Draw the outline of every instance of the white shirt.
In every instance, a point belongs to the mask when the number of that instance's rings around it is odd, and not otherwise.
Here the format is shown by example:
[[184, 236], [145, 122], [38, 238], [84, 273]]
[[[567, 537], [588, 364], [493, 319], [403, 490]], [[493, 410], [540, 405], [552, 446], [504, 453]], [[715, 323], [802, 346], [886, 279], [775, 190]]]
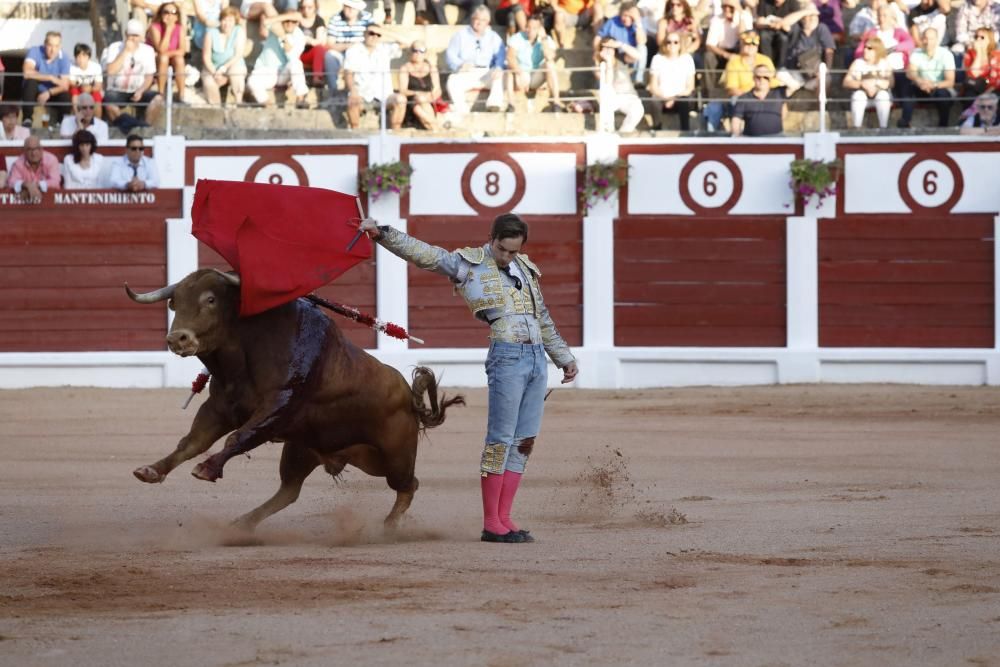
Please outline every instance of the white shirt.
[[695, 65], [692, 57], [688, 54], [682, 54], [678, 57], [671, 59], [661, 54], [657, 54], [653, 58], [649, 70], [651, 74], [655, 74], [660, 91], [665, 98], [680, 97], [688, 93], [687, 83], [695, 74]]
[[73, 154], [68, 154], [64, 157], [63, 166], [64, 189], [100, 189], [104, 187], [103, 176], [104, 159], [102, 155], [94, 153], [91, 157], [90, 167], [85, 170], [81, 164], [74, 162]]
[[[109, 128], [107, 123], [101, 119], [95, 117], [90, 126], [86, 129], [92, 133], [97, 141], [98, 145], [106, 145], [109, 140]], [[72, 136], [77, 130], [77, 118], [71, 114], [65, 114], [60, 126], [60, 136], [68, 138]]]
[[386, 100], [393, 91], [391, 72], [391, 59], [401, 56], [401, 50], [398, 44], [382, 42], [371, 52], [361, 43], [352, 46], [346, 51], [343, 69], [354, 74], [355, 90], [367, 103], [375, 100]]
[[[155, 50], [149, 45], [142, 42], [133, 54], [131, 58], [127, 58], [117, 75], [108, 75], [107, 90], [134, 93], [142, 86], [145, 76], [155, 76], [157, 71]], [[109, 64], [114, 61], [122, 50], [124, 43], [119, 41], [112, 44], [106, 48], [102, 56], [101, 61], [105, 71]]]
[[134, 168], [127, 155], [112, 160], [107, 185], [110, 189], [124, 190], [133, 177], [137, 177], [145, 183], [147, 189], [154, 189], [159, 187], [158, 171], [154, 160], [143, 155], [138, 163]]
[[84, 86], [92, 86], [103, 81], [103, 76], [101, 66], [93, 60], [90, 60], [86, 68], [82, 69], [74, 62], [70, 68], [69, 78], [72, 85], [77, 87]]
[[739, 36], [742, 32], [752, 29], [752, 19], [749, 12], [739, 10], [731, 23], [722, 16], [713, 17], [710, 22], [705, 41], [706, 45], [714, 46], [729, 51], [735, 50], [739, 43]]

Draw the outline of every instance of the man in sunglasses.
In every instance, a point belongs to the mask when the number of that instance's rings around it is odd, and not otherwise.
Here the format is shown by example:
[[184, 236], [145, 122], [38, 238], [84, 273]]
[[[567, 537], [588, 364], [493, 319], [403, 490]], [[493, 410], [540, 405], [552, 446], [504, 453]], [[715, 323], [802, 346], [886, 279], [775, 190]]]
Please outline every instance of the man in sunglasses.
[[960, 133], [967, 135], [1000, 135], [1000, 113], [998, 113], [998, 96], [991, 92], [980, 95], [975, 101], [976, 114], [971, 116], [962, 123]]
[[[127, 135], [135, 127], [155, 123], [162, 110], [164, 102], [154, 85], [154, 76], [157, 71], [156, 54], [152, 47], [144, 42], [145, 28], [140, 20], [132, 19], [127, 22], [125, 39], [111, 44], [104, 51], [101, 60], [104, 67], [107, 90], [103, 99], [110, 123]], [[135, 116], [124, 113], [123, 107], [134, 105]]]
[[100, 145], [106, 145], [109, 139], [109, 128], [106, 122], [95, 117], [96, 105], [94, 98], [90, 93], [80, 93], [77, 98], [77, 111], [75, 115], [65, 115], [59, 128], [61, 137], [70, 138], [79, 130], [86, 130], [92, 133]]
[[363, 43], [354, 45], [347, 50], [344, 61], [344, 79], [348, 94], [348, 117], [350, 128], [357, 129], [360, 125], [362, 108], [375, 108], [384, 101], [394, 118], [398, 118], [398, 114], [392, 114], [391, 110], [406, 104], [405, 98], [394, 93], [391, 74], [391, 61], [402, 54], [401, 45], [395, 41], [382, 41], [383, 27], [372, 23], [366, 30]]
[[108, 181], [109, 188], [130, 192], [140, 192], [155, 189], [159, 186], [159, 180], [158, 171], [154, 160], [144, 155], [143, 137], [135, 134], [127, 136], [125, 155], [118, 159], [112, 161]]
[[787, 113], [784, 91], [780, 89], [770, 89], [774, 70], [766, 65], [759, 65], [753, 69], [753, 90], [738, 98], [734, 105], [731, 129], [732, 137], [746, 136], [755, 137], [776, 135], [783, 133], [783, 123]]
[[422, 269], [442, 274], [452, 282], [457, 293], [461, 294], [475, 317], [490, 328], [490, 346], [485, 365], [489, 388], [487, 430], [479, 469], [484, 517], [481, 541], [497, 543], [521, 543], [534, 541], [529, 532], [521, 528], [510, 517], [515, 495], [540, 429], [547, 384], [547, 354], [563, 373], [562, 383], [572, 382], [578, 374], [577, 363], [568, 345], [560, 335], [543, 300], [539, 279], [542, 272], [521, 251], [528, 238], [528, 225], [515, 213], [499, 215], [492, 223], [489, 241], [482, 246], [462, 248], [452, 252], [426, 243], [387, 225], [379, 226], [375, 220], [365, 219], [359, 227], [386, 249]]

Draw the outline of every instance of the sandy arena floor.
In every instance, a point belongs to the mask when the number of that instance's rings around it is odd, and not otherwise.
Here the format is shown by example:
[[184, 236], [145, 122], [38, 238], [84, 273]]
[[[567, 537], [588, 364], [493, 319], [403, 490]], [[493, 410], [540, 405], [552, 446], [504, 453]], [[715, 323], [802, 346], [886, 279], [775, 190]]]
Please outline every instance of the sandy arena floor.
[[142, 485], [130, 472], [165, 455], [185, 431], [194, 410], [180, 411], [184, 390], [41, 389], [0, 393], [0, 664], [36, 666], [241, 665], [1000, 665], [1000, 390], [993, 388], [926, 388], [887, 386], [787, 386], [764, 388], [554, 392], [517, 507], [520, 521], [539, 538], [534, 545], [481, 544], [477, 467], [485, 419], [485, 392], [476, 389], [421, 446], [417, 472], [422, 483], [399, 539], [383, 539], [380, 523], [394, 496], [383, 483], [351, 468], [339, 484], [319, 470], [307, 482], [299, 502], [263, 523], [255, 541], [234, 537], [226, 522], [269, 497], [277, 487], [277, 445], [231, 461], [217, 485], [196, 480], [185, 463], [161, 485]]

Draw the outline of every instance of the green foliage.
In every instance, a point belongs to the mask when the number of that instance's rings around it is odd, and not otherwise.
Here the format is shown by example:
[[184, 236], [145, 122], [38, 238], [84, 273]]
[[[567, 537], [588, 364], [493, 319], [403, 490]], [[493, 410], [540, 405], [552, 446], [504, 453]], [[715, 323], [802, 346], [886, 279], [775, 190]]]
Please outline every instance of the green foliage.
[[583, 183], [578, 189], [579, 198], [585, 214], [600, 200], [606, 200], [614, 193], [627, 183], [630, 168], [626, 160], [620, 159], [609, 162], [597, 162], [577, 169], [584, 174]]
[[410, 188], [413, 168], [407, 163], [397, 161], [373, 165], [366, 169], [362, 169], [360, 173], [360, 189], [371, 196], [372, 200], [377, 200], [383, 193], [388, 192], [399, 194], [405, 194]]
[[843, 169], [843, 164], [841, 160], [823, 161], [819, 160], [799, 159], [792, 161], [790, 168], [791, 178], [790, 185], [797, 200], [806, 205], [812, 196], [817, 196], [816, 206], [822, 205], [826, 197], [835, 195], [837, 191], [837, 181]]

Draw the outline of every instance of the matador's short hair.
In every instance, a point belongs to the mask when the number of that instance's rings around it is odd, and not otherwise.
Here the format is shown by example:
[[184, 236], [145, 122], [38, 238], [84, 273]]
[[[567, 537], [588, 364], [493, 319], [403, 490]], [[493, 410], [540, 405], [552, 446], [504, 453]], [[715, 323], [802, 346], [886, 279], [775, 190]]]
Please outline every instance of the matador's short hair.
[[506, 213], [499, 216], [493, 221], [490, 234], [490, 240], [502, 240], [508, 238], [512, 238], [523, 237], [523, 242], [528, 242], [528, 225], [517, 214], [511, 213]]

